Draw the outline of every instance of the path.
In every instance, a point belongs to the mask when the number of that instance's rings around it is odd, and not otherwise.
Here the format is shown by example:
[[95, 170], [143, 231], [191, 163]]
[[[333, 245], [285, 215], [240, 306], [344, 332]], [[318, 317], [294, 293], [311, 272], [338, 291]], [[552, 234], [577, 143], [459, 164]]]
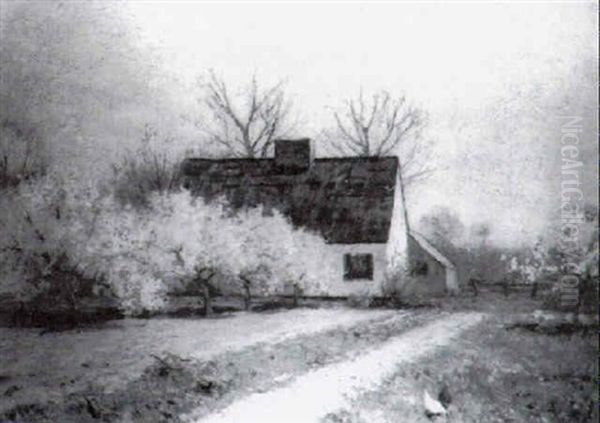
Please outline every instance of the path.
[[268, 392], [252, 394], [240, 400], [223, 410], [198, 421], [198, 423], [259, 422], [300, 422], [304, 423], [317, 422], [329, 413], [346, 407], [353, 398], [363, 392], [376, 389], [383, 379], [393, 374], [399, 366], [413, 363], [425, 355], [448, 344], [463, 331], [477, 324], [483, 319], [484, 315], [479, 313], [458, 313], [437, 320], [424, 326], [413, 329], [353, 359], [323, 367], [305, 374], [286, 386]]

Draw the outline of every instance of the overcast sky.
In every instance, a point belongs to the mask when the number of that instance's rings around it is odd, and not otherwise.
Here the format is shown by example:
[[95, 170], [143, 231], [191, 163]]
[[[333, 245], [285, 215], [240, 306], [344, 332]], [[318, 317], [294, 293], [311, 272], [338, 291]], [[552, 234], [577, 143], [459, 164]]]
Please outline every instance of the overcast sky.
[[[154, 46], [164, 60], [161, 65], [190, 85], [198, 75], [211, 67], [233, 84], [246, 82], [254, 72], [265, 84], [284, 79], [301, 119], [299, 134], [311, 136], [330, 123], [330, 109], [360, 90], [386, 89], [393, 93], [406, 93], [412, 101], [430, 113], [430, 123], [424, 135], [436, 142], [436, 175], [411, 193], [411, 217], [414, 222], [435, 205], [447, 205], [457, 211], [466, 223], [488, 221], [492, 226], [492, 238], [503, 243], [531, 239], [542, 232], [559, 201], [560, 163], [557, 156], [563, 115], [583, 116], [581, 149], [586, 158], [584, 173], [587, 201], [596, 202], [597, 146], [597, 3], [558, 2], [486, 4], [462, 3], [448, 4], [420, 3], [342, 4], [269, 4], [227, 3], [211, 4], [137, 1], [129, 4], [143, 43]], [[180, 99], [183, 105], [191, 98]]]

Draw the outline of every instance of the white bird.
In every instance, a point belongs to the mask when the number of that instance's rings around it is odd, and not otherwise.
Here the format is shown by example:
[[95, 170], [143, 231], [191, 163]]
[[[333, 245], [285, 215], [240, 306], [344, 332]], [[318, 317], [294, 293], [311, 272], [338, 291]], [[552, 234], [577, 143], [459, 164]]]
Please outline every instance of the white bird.
[[428, 394], [427, 390], [425, 390], [423, 396], [423, 400], [425, 408], [425, 412], [428, 417], [438, 416], [440, 415], [444, 415], [448, 412], [443, 405], [438, 401], [434, 399]]

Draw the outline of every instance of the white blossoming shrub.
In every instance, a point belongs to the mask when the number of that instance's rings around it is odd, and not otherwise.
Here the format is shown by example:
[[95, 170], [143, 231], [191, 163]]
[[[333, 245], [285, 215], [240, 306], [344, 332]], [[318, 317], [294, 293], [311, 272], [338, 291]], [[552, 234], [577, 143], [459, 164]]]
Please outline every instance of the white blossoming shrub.
[[261, 208], [242, 210], [233, 215], [223, 202], [204, 203], [202, 199], [192, 199], [188, 192], [157, 196], [152, 199], [154, 231], [166, 255], [174, 260], [164, 267], [172, 269], [172, 277], [192, 277], [197, 268], [215, 268], [221, 276], [219, 289], [224, 293], [240, 292], [245, 278], [252, 282], [252, 292], [265, 295], [282, 293], [285, 283], [314, 284], [318, 282], [317, 275], [307, 274], [307, 260], [314, 260], [317, 252], [322, 250], [325, 244], [321, 237], [293, 228], [285, 218], [276, 212], [271, 216], [265, 216]]
[[[4, 235], [0, 237], [0, 268], [2, 276], [0, 289], [18, 291], [25, 294], [34, 294], [38, 284], [43, 284], [43, 280], [57, 263], [65, 256], [70, 249], [71, 240], [63, 229], [62, 222], [69, 220], [65, 208], [66, 195], [59, 180], [52, 177], [46, 177], [34, 183], [22, 183], [13, 189], [1, 191], [0, 200], [0, 232]], [[30, 281], [36, 282], [32, 285], [26, 284]]]
[[167, 293], [174, 288], [195, 279], [200, 269], [212, 269], [220, 276], [212, 281], [222, 293], [243, 293], [247, 287], [256, 295], [282, 294], [286, 285], [295, 284], [300, 288], [318, 289], [318, 275], [311, 273], [315, 266], [307, 266], [308, 261], [317, 261], [326, 244], [320, 236], [293, 228], [285, 218], [276, 212], [266, 217], [261, 207], [232, 213], [223, 202], [206, 203], [201, 199], [193, 199], [187, 191], [151, 195], [149, 206], [142, 209], [122, 206], [108, 190], [100, 190], [93, 187], [83, 188], [81, 182], [71, 183], [49, 177], [30, 184], [23, 184], [9, 196], [3, 196], [0, 202], [0, 225], [7, 236], [1, 237], [0, 264], [5, 277], [1, 282], [4, 288], [17, 287], [24, 296], [31, 287], [38, 291], [45, 289], [40, 281], [62, 266], [88, 280], [95, 280], [108, 286], [126, 313], [135, 314], [146, 311], [160, 311], [164, 306]]

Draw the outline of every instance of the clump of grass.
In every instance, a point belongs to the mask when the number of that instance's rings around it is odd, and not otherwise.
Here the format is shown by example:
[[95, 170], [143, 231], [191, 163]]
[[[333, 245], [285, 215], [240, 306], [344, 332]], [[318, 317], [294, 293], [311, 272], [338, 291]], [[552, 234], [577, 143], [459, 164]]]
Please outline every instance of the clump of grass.
[[457, 406], [453, 414], [453, 421], [506, 421], [510, 420], [531, 421], [545, 418], [549, 421], [568, 421], [575, 422], [598, 421], [593, 377], [597, 373], [595, 357], [598, 349], [593, 337], [578, 333], [549, 335], [529, 332], [496, 330], [489, 326], [479, 331], [477, 339], [466, 345], [461, 355], [444, 364], [438, 363], [438, 368], [445, 383], [451, 386]]

